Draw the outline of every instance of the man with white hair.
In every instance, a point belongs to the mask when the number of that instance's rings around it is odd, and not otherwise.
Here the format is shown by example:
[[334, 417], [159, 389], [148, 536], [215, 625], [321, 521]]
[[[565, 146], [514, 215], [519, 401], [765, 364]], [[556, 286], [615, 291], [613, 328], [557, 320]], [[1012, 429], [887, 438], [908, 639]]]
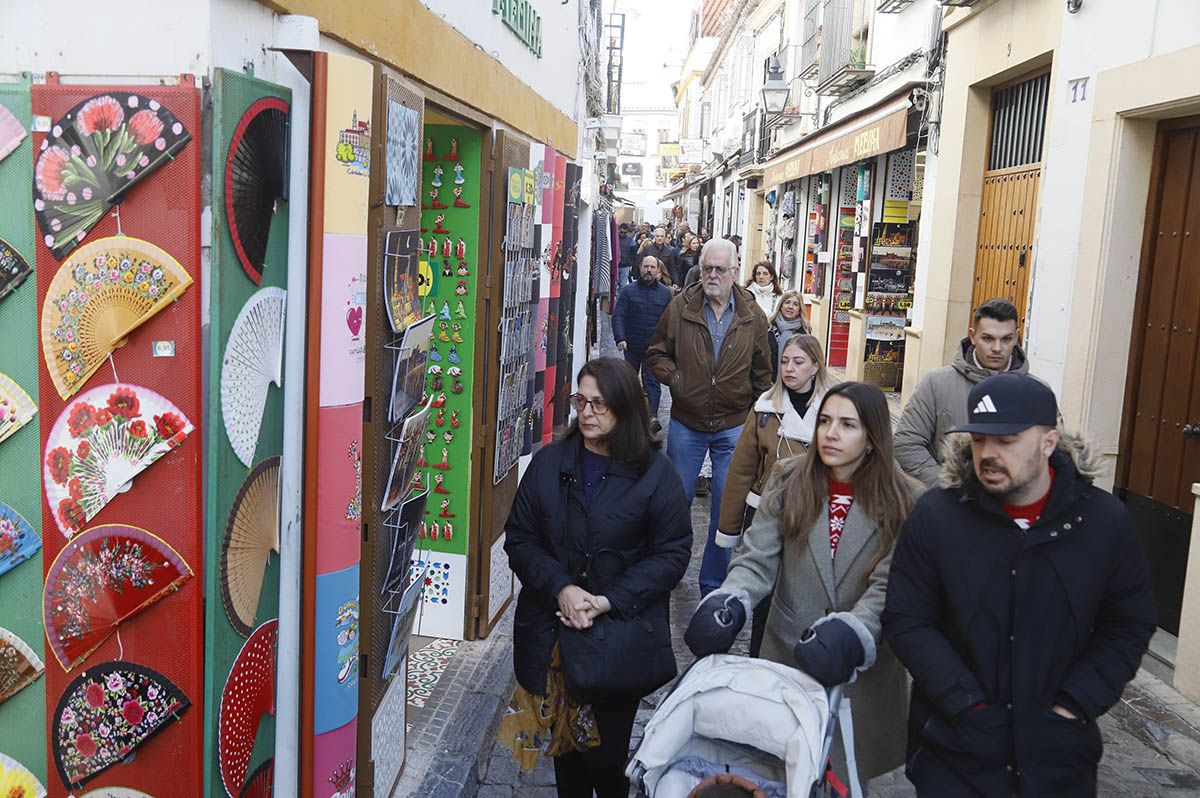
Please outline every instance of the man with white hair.
[[724, 581], [731, 552], [714, 544], [727, 469], [744, 421], [755, 399], [773, 384], [767, 320], [748, 290], [735, 284], [738, 267], [736, 247], [727, 239], [714, 239], [705, 244], [700, 253], [701, 282], [687, 288], [668, 305], [652, 337], [646, 358], [659, 381], [671, 389], [672, 405], [666, 452], [680, 474], [689, 502], [694, 498], [697, 479], [707, 453], [712, 463], [711, 515], [706, 548], [700, 572], [701, 594], [709, 593]]
[[652, 241], [642, 250], [639, 257], [644, 257], [648, 255], [653, 255], [663, 264], [672, 283], [673, 289], [677, 292], [681, 289], [683, 276], [680, 272], [680, 267], [677, 250], [671, 245], [666, 230], [662, 227], [654, 228]]

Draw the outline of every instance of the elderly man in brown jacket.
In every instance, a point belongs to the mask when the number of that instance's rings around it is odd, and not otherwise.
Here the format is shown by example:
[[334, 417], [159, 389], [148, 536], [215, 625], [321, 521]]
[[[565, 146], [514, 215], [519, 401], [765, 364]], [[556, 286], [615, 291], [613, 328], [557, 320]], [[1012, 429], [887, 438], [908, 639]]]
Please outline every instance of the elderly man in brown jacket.
[[730, 558], [729, 550], [717, 546], [715, 540], [728, 465], [746, 417], [756, 398], [773, 383], [767, 319], [747, 290], [735, 284], [738, 267], [737, 250], [729, 240], [715, 238], [704, 245], [700, 255], [701, 283], [687, 288], [667, 306], [645, 356], [659, 382], [670, 388], [672, 401], [667, 453], [680, 474], [689, 502], [694, 498], [697, 479], [706, 454], [712, 461], [711, 515], [707, 541], [699, 578], [701, 594], [707, 594], [724, 581]]

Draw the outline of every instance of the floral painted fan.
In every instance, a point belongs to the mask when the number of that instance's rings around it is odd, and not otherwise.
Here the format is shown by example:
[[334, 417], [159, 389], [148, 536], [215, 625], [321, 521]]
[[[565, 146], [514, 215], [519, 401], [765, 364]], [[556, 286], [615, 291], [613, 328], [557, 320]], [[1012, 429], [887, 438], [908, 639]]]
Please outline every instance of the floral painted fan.
[[132, 788], [122, 787], [105, 787], [93, 790], [79, 796], [79, 798], [154, 798], [149, 794]]
[[236, 253], [245, 272], [257, 286], [261, 282], [272, 218], [275, 212], [277, 199], [287, 199], [289, 124], [289, 105], [281, 99], [267, 97], [254, 102], [242, 117], [232, 138], [226, 162], [225, 187], [225, 202], [230, 221], [230, 232]]
[[21, 285], [32, 271], [31, 267], [15, 247], [0, 238], [0, 299], [4, 298]]
[[265, 623], [252, 633], [240, 651], [232, 667], [221, 697], [218, 745], [219, 764], [223, 785], [230, 798], [240, 797], [247, 785], [246, 777], [257, 736], [260, 721], [263, 715], [275, 713], [275, 682], [278, 630], [278, 620], [272, 620]]
[[65, 671], [69, 671], [82, 662], [126, 621], [177, 590], [193, 576], [192, 570], [177, 552], [163, 540], [138, 527], [114, 524], [93, 527], [70, 541], [59, 553], [47, 573], [43, 601], [43, 615], [46, 635], [51, 649]]
[[259, 765], [247, 780], [238, 798], [272, 798], [274, 785], [274, 759], [268, 759]]
[[72, 396], [131, 332], [179, 298], [192, 282], [192, 278], [172, 256], [153, 244], [136, 238], [118, 236], [97, 240], [80, 249], [62, 264], [53, 279], [44, 300], [41, 327], [43, 353], [51, 379], [63, 400]]
[[[9, 630], [0, 627], [0, 704], [38, 679], [44, 671], [44, 665], [41, 659], [25, 641]], [[4, 792], [0, 789], [0, 796], [5, 796]]]
[[234, 323], [226, 345], [221, 376], [221, 393], [222, 415], [227, 436], [240, 461], [248, 468], [252, 465], [270, 385], [282, 386], [283, 333], [287, 291], [269, 286], [254, 293], [243, 307]]
[[27, 423], [32, 420], [37, 411], [37, 407], [29, 395], [14, 381], [5, 374], [0, 373], [0, 443], [6, 439]]
[[35, 165], [34, 204], [37, 220], [47, 246], [59, 260], [81, 243], [86, 235], [124, 195], [128, 190], [173, 158], [191, 139], [191, 135], [173, 114], [156, 101], [140, 95], [122, 92], [110, 92], [85, 100], [55, 122], [43, 143]]
[[279, 480], [280, 457], [274, 456], [258, 464], [245, 479], [234, 501], [223, 540], [220, 561], [220, 576], [223, 601], [230, 624], [243, 636], [249, 635], [253, 628], [266, 568], [272, 551], [279, 552], [280, 545]]
[[0, 576], [33, 556], [41, 549], [42, 540], [30, 523], [7, 504], [0, 502]]
[[55, 423], [47, 440], [44, 467], [45, 496], [61, 532], [68, 538], [77, 532], [120, 492], [124, 492], [134, 477], [183, 442], [194, 427], [185, 415], [165, 397], [145, 387], [131, 384], [107, 384], [91, 389], [67, 405]]
[[45, 798], [47, 792], [43, 786], [30, 771], [18, 762], [10, 757], [0, 753], [0, 796], [22, 798]]
[[68, 788], [75, 789], [108, 768], [126, 758], [141, 744], [172, 721], [177, 719], [191, 706], [191, 702], [176, 685], [159, 672], [135, 663], [117, 660], [103, 663], [84, 671], [69, 685], [60, 700], [52, 722], [51, 744], [58, 773]]

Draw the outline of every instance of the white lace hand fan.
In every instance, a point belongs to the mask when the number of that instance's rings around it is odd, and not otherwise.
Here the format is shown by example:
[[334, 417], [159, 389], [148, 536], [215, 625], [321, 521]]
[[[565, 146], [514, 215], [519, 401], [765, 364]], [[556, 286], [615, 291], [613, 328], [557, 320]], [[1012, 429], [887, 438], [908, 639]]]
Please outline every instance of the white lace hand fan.
[[270, 384], [282, 386], [283, 336], [286, 300], [286, 290], [268, 286], [254, 293], [243, 307], [235, 321], [226, 345], [221, 378], [221, 400], [224, 425], [230, 443], [240, 461], [248, 468], [252, 467]]

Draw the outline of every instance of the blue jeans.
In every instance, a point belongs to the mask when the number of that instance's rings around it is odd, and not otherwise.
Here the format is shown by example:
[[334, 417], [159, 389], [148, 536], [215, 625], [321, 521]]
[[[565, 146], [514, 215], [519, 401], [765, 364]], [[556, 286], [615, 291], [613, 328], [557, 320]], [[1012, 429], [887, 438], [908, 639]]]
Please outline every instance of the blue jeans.
[[618, 293], [622, 287], [630, 282], [630, 278], [631, 266], [618, 266], [619, 280], [617, 289]]
[[710, 455], [712, 466], [710, 501], [711, 514], [706, 544], [700, 570], [699, 584], [702, 597], [723, 584], [731, 558], [730, 550], [715, 545], [715, 535], [720, 515], [720, 506], [727, 472], [734, 449], [743, 425], [712, 433], [693, 430], [672, 417], [668, 432], [667, 454], [681, 477], [689, 506], [694, 498], [697, 479], [706, 453]]
[[661, 385], [654, 375], [649, 365], [645, 361], [645, 352], [635, 352], [628, 349], [624, 352], [624, 358], [641, 376], [647, 398], [650, 416], [652, 421], [657, 417], [661, 398]]

